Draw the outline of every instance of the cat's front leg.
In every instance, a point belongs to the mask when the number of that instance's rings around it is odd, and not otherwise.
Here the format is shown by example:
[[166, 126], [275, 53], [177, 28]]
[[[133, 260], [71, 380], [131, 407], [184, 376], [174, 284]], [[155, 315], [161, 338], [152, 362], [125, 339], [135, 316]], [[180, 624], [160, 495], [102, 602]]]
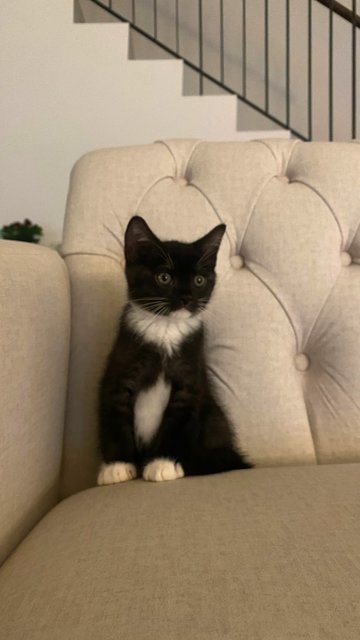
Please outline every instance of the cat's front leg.
[[151, 461], [147, 462], [143, 469], [143, 476], [144, 480], [157, 482], [183, 478], [185, 475], [184, 467], [181, 459], [185, 459], [186, 453], [191, 445], [191, 440], [195, 437], [198, 430], [198, 425], [191, 405], [187, 406], [182, 403], [172, 401], [166, 410], [159, 434], [155, 449], [156, 453]]
[[97, 478], [97, 485], [103, 485], [114, 484], [134, 479], [137, 475], [136, 460], [136, 449], [133, 429], [132, 424], [132, 417], [131, 404], [129, 400], [129, 394], [126, 392], [119, 393], [114, 397], [105, 399], [100, 405], [100, 427], [99, 434], [100, 446], [103, 462], [99, 470]]

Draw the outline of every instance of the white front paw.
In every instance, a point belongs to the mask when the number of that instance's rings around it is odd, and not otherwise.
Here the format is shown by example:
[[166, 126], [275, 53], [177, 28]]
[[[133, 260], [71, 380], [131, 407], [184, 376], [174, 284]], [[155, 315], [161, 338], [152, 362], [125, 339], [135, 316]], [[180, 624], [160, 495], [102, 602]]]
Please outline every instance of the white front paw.
[[143, 478], [148, 481], [162, 481], [173, 480], [184, 477], [184, 471], [181, 464], [174, 461], [170, 459], [164, 458], [160, 458], [152, 461], [146, 465], [143, 471]]
[[98, 473], [97, 482], [98, 485], [104, 485], [113, 484], [130, 480], [135, 478], [137, 474], [136, 469], [134, 465], [130, 463], [120, 462], [116, 462], [108, 464], [103, 463]]

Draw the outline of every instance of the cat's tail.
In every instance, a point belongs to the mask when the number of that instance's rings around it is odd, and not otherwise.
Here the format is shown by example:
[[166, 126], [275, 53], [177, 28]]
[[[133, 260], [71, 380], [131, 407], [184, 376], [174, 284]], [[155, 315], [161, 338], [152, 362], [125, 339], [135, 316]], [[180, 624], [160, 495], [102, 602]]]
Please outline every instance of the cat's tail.
[[195, 451], [181, 461], [185, 474], [193, 476], [198, 475], [206, 475], [224, 472], [232, 470], [247, 469], [253, 468], [252, 464], [246, 460], [245, 456], [229, 448], [206, 449], [202, 449]]

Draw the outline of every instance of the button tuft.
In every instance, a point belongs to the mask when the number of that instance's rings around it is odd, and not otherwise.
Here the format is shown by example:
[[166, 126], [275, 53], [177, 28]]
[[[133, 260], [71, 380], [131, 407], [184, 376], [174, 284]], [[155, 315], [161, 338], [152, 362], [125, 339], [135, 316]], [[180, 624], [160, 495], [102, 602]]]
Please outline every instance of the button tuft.
[[300, 353], [295, 356], [295, 366], [298, 371], [305, 371], [309, 369], [310, 363], [309, 357], [305, 354], [304, 353]]
[[286, 175], [278, 175], [277, 177], [279, 181], [284, 182], [282, 183], [288, 184], [290, 181], [289, 177]]
[[352, 257], [351, 256], [348, 252], [344, 251], [342, 251], [340, 256], [342, 266], [347, 266], [351, 265], [352, 261]]
[[174, 178], [174, 182], [179, 186], [186, 186], [188, 184], [188, 180], [186, 178], [180, 177], [178, 178]]
[[244, 267], [244, 262], [243, 258], [239, 255], [234, 255], [230, 257], [230, 263], [233, 269], [238, 270]]

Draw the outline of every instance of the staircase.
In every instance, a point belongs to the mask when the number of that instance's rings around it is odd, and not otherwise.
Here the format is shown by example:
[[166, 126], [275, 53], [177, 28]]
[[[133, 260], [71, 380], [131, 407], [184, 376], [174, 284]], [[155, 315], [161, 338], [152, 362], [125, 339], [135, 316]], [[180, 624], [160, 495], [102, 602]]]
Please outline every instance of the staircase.
[[[173, 114], [171, 118], [170, 137], [202, 137], [212, 140], [244, 140], [273, 137], [289, 138], [290, 133], [287, 128], [256, 112], [252, 106], [239, 103], [236, 97], [205, 81], [206, 91], [200, 96], [197, 91], [198, 81], [193, 72], [180, 57], [176, 59], [161, 46], [143, 37], [134, 29], [120, 31], [120, 27], [130, 28], [130, 23], [120, 22], [114, 11], [112, 13], [106, 10], [106, 5], [121, 9], [124, 3], [113, 1], [74, 0], [74, 19], [78, 26], [99, 24], [100, 30], [112, 23], [118, 27], [118, 38], [122, 38], [126, 47], [128, 46], [126, 58], [130, 65], [128, 68], [132, 76], [131, 92], [134, 90], [140, 61], [147, 73], [149, 89], [154, 82], [154, 99], [158, 90], [158, 82], [168, 88], [173, 98], [173, 108], [177, 110], [179, 117], [175, 123]], [[150, 17], [148, 10], [153, 7], [153, 0], [145, 0], [141, 3], [137, 2], [140, 18], [142, 5], [145, 20]], [[120, 65], [119, 57], [114, 53], [113, 63]], [[194, 49], [194, 42], [189, 42], [190, 49]], [[122, 65], [121, 70], [122, 82], [124, 69]], [[119, 76], [119, 71], [114, 73], [113, 77]], [[157, 137], [169, 137], [163, 133]], [[173, 5], [166, 0], [165, 6]]]
[[[109, 71], [113, 77], [114, 89], [120, 82], [123, 88], [122, 93], [129, 96], [128, 110], [123, 102], [118, 104], [118, 111], [124, 119], [129, 111], [131, 121], [137, 116], [139, 127], [135, 140], [131, 132], [130, 144], [147, 141], [151, 139], [171, 137], [198, 137], [213, 140], [247, 140], [256, 138], [277, 137], [289, 138], [289, 132], [264, 119], [261, 123], [257, 122], [253, 130], [249, 129], [246, 118], [241, 126], [237, 125], [238, 110], [236, 97], [228, 94], [200, 96], [184, 93], [184, 65], [181, 59], [175, 60], [169, 56], [159, 58], [159, 52], [155, 45], [146, 57], [142, 56], [137, 43], [138, 55], [134, 55], [130, 50], [129, 40], [130, 36], [129, 24], [120, 22], [90, 0], [75, 0], [75, 22], [80, 23], [78, 28], [84, 28], [84, 24], [99, 24], [99, 37], [106, 24], [113, 22], [113, 29], [117, 39], [122, 41], [122, 57], [115, 48]], [[109, 102], [117, 102], [119, 97], [108, 95]], [[104, 32], [104, 41], [108, 41], [108, 52], [111, 56], [111, 45]], [[103, 55], [94, 50], [94, 56]], [[140, 134], [143, 124], [145, 129]], [[147, 93], [141, 96], [145, 89]]]
[[238, 128], [265, 129], [276, 125], [289, 130], [298, 138], [306, 140], [349, 140], [357, 137], [357, 126], [360, 116], [360, 50], [358, 44], [360, 0], [246, 0], [76, 0], [80, 20], [92, 21], [109, 19], [127, 21], [131, 26], [131, 53], [135, 58], [174, 57], [184, 61], [184, 93], [201, 94], [227, 93], [238, 97]]

